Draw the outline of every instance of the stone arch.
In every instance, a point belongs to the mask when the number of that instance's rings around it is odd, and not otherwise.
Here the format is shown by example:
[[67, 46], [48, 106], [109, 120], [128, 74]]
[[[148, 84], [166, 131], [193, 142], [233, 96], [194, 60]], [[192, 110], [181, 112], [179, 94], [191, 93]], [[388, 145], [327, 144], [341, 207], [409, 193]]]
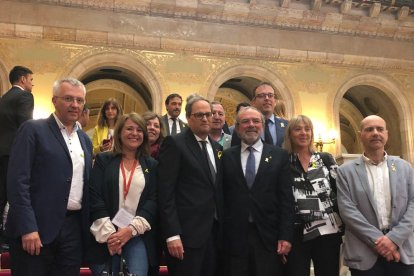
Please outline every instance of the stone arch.
[[96, 68], [106, 66], [115, 66], [126, 69], [133, 73], [143, 81], [149, 89], [153, 103], [153, 111], [160, 114], [162, 110], [162, 91], [163, 91], [161, 83], [154, 72], [142, 62], [138, 60], [136, 56], [123, 53], [113, 52], [106, 52], [104, 53], [99, 53], [88, 56], [83, 59], [78, 61], [63, 72], [61, 73], [61, 77], [70, 76], [77, 78], [80, 78], [90, 71]]
[[[397, 83], [388, 76], [380, 74], [362, 74], [360, 75], [354, 76], [345, 81], [339, 88], [337, 93], [333, 101], [333, 113], [337, 132], [340, 133], [340, 128], [339, 113], [341, 101], [345, 94], [350, 88], [361, 85], [366, 85], [374, 87], [382, 91], [391, 101], [398, 113], [398, 117], [397, 119], [400, 127], [402, 148], [402, 157], [413, 164], [414, 159], [414, 155], [412, 151], [413, 147], [413, 135], [411, 130], [413, 122], [411, 109], [407, 98]], [[341, 142], [339, 141], [336, 145], [337, 152], [341, 152], [340, 149]]]
[[286, 102], [286, 110], [289, 117], [296, 113], [300, 112], [300, 110], [295, 110], [294, 103], [296, 107], [300, 106], [299, 101], [300, 101], [299, 97], [295, 97], [282, 80], [279, 76], [270, 70], [266, 68], [256, 65], [248, 65], [244, 64], [242, 65], [236, 65], [225, 68], [223, 70], [215, 72], [207, 81], [205, 86], [200, 91], [202, 95], [207, 95], [207, 99], [213, 100], [216, 93], [221, 85], [229, 79], [241, 76], [246, 76], [255, 78], [259, 80], [269, 82], [275, 87], [277, 95]]

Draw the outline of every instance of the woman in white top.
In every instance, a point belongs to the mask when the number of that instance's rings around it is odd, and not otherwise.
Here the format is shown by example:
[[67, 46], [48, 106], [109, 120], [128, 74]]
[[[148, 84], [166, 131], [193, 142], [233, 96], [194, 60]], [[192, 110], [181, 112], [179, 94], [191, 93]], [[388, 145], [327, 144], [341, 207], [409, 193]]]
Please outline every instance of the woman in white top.
[[91, 231], [97, 242], [89, 253], [91, 263], [109, 263], [113, 274], [117, 276], [120, 269], [121, 257], [125, 260], [129, 273], [136, 275], [147, 275], [149, 266], [157, 265], [155, 227], [157, 213], [156, 194], [156, 161], [149, 156], [149, 144], [145, 121], [137, 113], [131, 113], [120, 117], [114, 130], [114, 151], [97, 154], [90, 181], [90, 207], [92, 222]]

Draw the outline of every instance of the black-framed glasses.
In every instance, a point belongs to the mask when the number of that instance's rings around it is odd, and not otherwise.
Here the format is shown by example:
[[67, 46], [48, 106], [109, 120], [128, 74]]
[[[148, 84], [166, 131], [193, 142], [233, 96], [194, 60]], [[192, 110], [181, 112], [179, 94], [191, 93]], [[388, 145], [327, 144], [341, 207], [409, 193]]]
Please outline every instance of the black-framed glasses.
[[62, 100], [66, 102], [67, 103], [72, 103], [76, 101], [79, 105], [84, 105], [85, 103], [85, 99], [81, 98], [77, 98], [69, 96], [54, 96], [57, 98], [64, 99]]
[[211, 117], [212, 116], [212, 112], [208, 112], [204, 113], [202, 112], [199, 112], [195, 113], [191, 114], [191, 115], [200, 120], [202, 120], [204, 117], [204, 115], [207, 119]]
[[261, 93], [259, 94], [258, 94], [254, 97], [261, 99], [265, 99], [267, 96], [269, 99], [273, 99], [275, 96], [275, 94], [273, 93]]

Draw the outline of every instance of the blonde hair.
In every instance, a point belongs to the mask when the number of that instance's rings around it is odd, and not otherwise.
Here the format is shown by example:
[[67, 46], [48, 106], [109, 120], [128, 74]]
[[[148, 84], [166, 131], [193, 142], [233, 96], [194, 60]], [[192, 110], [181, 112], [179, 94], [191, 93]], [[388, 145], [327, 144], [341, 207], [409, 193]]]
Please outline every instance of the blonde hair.
[[312, 122], [310, 118], [304, 115], [299, 115], [295, 117], [293, 117], [290, 121], [289, 119], [288, 125], [285, 132], [284, 146], [283, 146], [289, 153], [293, 153], [294, 151], [294, 146], [292, 143], [291, 134], [292, 130], [296, 127], [301, 123], [305, 124], [305, 126], [309, 127], [311, 130], [311, 140], [309, 145], [308, 146], [309, 151], [311, 152], [315, 152], [314, 141], [314, 131]]
[[274, 111], [275, 115], [283, 119], [287, 119], [286, 110], [285, 102], [282, 100], [277, 100], [275, 104]]
[[146, 122], [141, 116], [134, 112], [128, 114], [122, 115], [118, 120], [114, 129], [114, 144], [113, 153], [116, 155], [122, 155], [123, 151], [123, 145], [121, 139], [121, 133], [126, 121], [129, 119], [138, 125], [142, 130], [144, 135], [142, 144], [137, 148], [136, 153], [136, 158], [139, 158], [141, 156], [149, 156], [149, 147], [148, 134], [146, 128]]

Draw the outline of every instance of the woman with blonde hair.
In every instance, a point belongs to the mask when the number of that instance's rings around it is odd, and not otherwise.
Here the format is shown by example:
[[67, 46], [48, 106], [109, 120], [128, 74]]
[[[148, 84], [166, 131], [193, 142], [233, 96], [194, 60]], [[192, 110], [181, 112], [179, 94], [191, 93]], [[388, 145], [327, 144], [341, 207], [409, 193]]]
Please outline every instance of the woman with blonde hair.
[[288, 256], [284, 256], [285, 265], [283, 276], [310, 276], [310, 262], [313, 261], [315, 276], [328, 276], [339, 275], [339, 267], [340, 245], [342, 241], [343, 225], [339, 215], [336, 194], [336, 173], [337, 165], [333, 157], [328, 153], [315, 151], [313, 139], [314, 135], [312, 122], [307, 116], [299, 115], [289, 121], [285, 136], [284, 148], [290, 153], [289, 159], [292, 176], [294, 180], [293, 193], [295, 200], [295, 210], [296, 214], [294, 238], [292, 244], [292, 249]]
[[115, 98], [110, 98], [105, 101], [100, 110], [98, 117], [98, 122], [94, 129], [92, 140], [93, 146], [93, 154], [95, 155], [100, 152], [110, 151], [113, 147], [113, 141], [114, 131], [115, 125], [117, 121], [123, 113], [122, 108]]

